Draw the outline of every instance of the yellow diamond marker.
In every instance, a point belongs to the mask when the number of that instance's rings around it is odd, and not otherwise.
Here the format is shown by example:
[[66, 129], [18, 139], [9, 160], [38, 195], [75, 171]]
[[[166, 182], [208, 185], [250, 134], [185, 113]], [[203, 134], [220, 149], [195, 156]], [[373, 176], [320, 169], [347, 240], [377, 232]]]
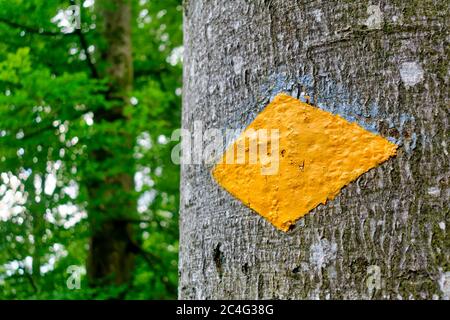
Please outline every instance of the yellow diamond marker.
[[[220, 161], [213, 169], [213, 175], [219, 184], [234, 196], [268, 220], [278, 229], [286, 231], [300, 218], [319, 205], [335, 198], [342, 188], [363, 174], [396, 154], [397, 146], [382, 137], [367, 131], [355, 123], [351, 123], [340, 117], [302, 102], [286, 94], [279, 94], [256, 118], [227, 150]], [[257, 139], [257, 161], [251, 161], [253, 149], [249, 145]], [[268, 134], [260, 136], [254, 134], [260, 129], [266, 129]], [[238, 150], [244, 150], [245, 159], [238, 157]], [[263, 171], [270, 166], [276, 170]], [[279, 136], [269, 133], [278, 131]], [[245, 145], [244, 149], [238, 148]]]

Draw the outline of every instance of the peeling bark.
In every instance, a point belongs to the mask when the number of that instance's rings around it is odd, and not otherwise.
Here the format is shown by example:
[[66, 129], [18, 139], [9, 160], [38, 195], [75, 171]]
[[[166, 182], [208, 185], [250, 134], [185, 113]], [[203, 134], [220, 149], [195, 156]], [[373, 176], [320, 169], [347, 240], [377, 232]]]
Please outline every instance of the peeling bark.
[[448, 30], [449, 6], [445, 1], [332, 1], [258, 0], [210, 1], [190, 0], [185, 3], [185, 44], [183, 110], [183, 127], [192, 130], [194, 121], [201, 120], [206, 128], [245, 128], [276, 94], [282, 91], [300, 98], [307, 94], [316, 106], [344, 117], [399, 144], [398, 156], [365, 174], [344, 189], [336, 199], [315, 209], [287, 233], [280, 232], [221, 188], [211, 177], [209, 165], [183, 165], [182, 170], [181, 195], [179, 297], [183, 299], [248, 299], [400, 299], [449, 298], [450, 279], [448, 226], [449, 222], [448, 88], [449, 34]]

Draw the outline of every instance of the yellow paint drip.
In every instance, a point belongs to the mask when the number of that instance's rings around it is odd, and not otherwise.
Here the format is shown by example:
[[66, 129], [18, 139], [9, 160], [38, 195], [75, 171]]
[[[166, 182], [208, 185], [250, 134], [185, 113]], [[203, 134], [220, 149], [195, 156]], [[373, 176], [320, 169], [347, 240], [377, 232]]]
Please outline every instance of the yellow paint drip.
[[[217, 182], [233, 195], [268, 220], [280, 230], [288, 231], [291, 225], [317, 206], [335, 198], [343, 187], [367, 171], [395, 155], [397, 146], [382, 137], [367, 131], [355, 123], [351, 123], [340, 117], [307, 104], [285, 94], [279, 94], [256, 118], [228, 150], [213, 170], [213, 175]], [[226, 154], [236, 149], [239, 142], [243, 140], [248, 132], [259, 129], [279, 129], [279, 135], [279, 164], [277, 173], [272, 175], [262, 175], [261, 168], [265, 165], [259, 161], [254, 164], [249, 163], [248, 158], [249, 147], [244, 150], [247, 154], [246, 161], [241, 164], [226, 164]]]

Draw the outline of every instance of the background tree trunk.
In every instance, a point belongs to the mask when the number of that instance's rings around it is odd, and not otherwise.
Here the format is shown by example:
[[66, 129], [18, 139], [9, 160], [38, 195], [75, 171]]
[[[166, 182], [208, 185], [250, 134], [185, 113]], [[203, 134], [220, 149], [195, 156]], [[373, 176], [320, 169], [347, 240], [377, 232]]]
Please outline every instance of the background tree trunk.
[[[119, 162], [127, 172], [118, 172], [106, 166], [101, 172], [106, 172], [105, 177], [93, 178], [89, 181], [89, 193], [90, 197], [89, 218], [92, 231], [87, 268], [89, 278], [91, 285], [123, 284], [130, 281], [134, 265], [136, 249], [132, 241], [132, 227], [128, 221], [135, 211], [136, 205], [132, 197], [133, 185], [132, 175], [133, 165], [133, 138], [126, 130], [122, 130], [127, 122], [127, 118], [124, 114], [124, 108], [129, 102], [129, 96], [133, 83], [133, 72], [131, 30], [131, 0], [106, 0], [96, 2], [103, 21], [103, 33], [107, 47], [103, 54], [107, 67], [105, 74], [109, 82], [109, 89], [106, 97], [114, 106], [109, 109], [103, 109], [95, 111], [95, 121], [100, 122], [103, 126], [108, 125], [112, 128], [118, 126], [118, 130], [111, 132], [100, 131], [106, 135], [113, 134], [116, 138], [108, 140], [100, 137], [104, 141], [103, 145], [95, 146], [91, 155], [92, 160], [102, 165], [113, 164]], [[100, 204], [98, 199], [104, 199]]]
[[336, 199], [312, 211], [288, 233], [280, 232], [225, 191], [213, 180], [208, 165], [187, 165], [182, 167], [179, 297], [185, 299], [249, 298], [262, 299], [329, 298], [333, 299], [374, 298], [449, 298], [450, 282], [448, 221], [449, 217], [448, 106], [448, 3], [444, 1], [335, 1], [255, 0], [213, 1], [189, 0], [185, 3], [185, 36], [183, 126], [192, 130], [194, 120], [201, 120], [206, 128], [245, 128], [275, 95], [282, 91], [301, 97], [302, 91], [312, 96], [312, 103], [323, 109], [339, 114], [400, 144], [397, 156], [365, 174], [342, 190]]

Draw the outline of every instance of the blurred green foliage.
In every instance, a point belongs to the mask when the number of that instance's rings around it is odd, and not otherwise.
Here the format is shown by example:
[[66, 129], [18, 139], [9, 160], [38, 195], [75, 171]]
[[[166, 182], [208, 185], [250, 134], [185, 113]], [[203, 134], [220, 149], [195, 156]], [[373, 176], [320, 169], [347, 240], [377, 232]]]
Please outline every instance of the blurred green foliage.
[[[173, 144], [170, 140], [171, 131], [180, 126], [182, 15], [181, 0], [133, 0], [133, 41], [134, 86], [127, 113], [131, 120], [124, 129], [120, 124], [95, 122], [95, 110], [107, 109], [110, 102], [105, 99], [106, 81], [93, 75], [89, 60], [100, 74], [106, 67], [101, 55], [101, 49], [105, 44], [98, 26], [102, 23], [93, 0], [80, 1], [80, 30], [88, 46], [84, 51], [77, 29], [68, 26], [66, 9], [73, 3], [69, 1], [43, 0], [0, 0], [0, 299], [106, 299], [120, 297], [130, 299], [159, 299], [176, 298], [177, 285], [179, 168], [171, 162], [170, 155]], [[104, 175], [123, 171], [121, 166], [128, 165], [115, 158], [113, 163], [97, 163], [90, 161], [87, 151], [97, 145], [106, 145], [118, 130], [129, 130], [137, 138], [133, 152], [134, 166], [130, 170], [134, 175], [138, 207], [129, 210], [136, 213], [137, 221], [133, 224], [135, 239], [152, 258], [148, 259], [143, 255], [138, 255], [131, 285], [96, 289], [88, 287], [86, 277], [82, 275], [79, 288], [71, 286], [74, 275], [69, 267], [74, 266], [82, 273], [86, 262], [90, 232], [87, 208], [89, 199], [86, 188], [86, 177]]]

